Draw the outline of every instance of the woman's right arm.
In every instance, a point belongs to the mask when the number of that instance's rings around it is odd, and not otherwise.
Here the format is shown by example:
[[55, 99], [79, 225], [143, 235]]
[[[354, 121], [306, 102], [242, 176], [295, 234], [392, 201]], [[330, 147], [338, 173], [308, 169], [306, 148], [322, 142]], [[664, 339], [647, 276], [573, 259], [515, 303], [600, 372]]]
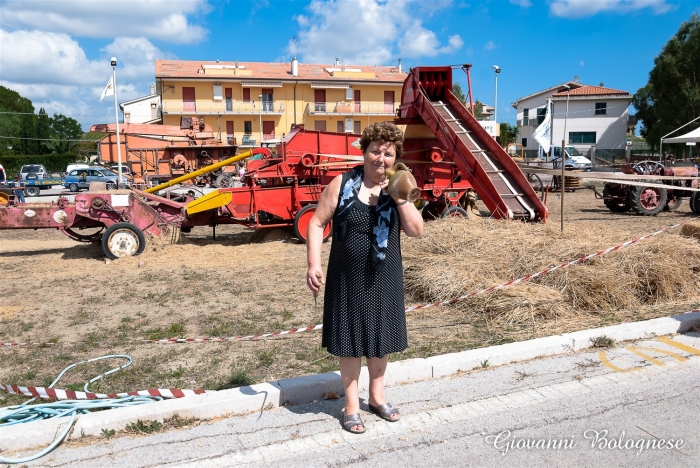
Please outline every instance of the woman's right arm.
[[321, 246], [323, 242], [323, 233], [327, 225], [331, 222], [337, 206], [342, 178], [342, 174], [333, 179], [323, 192], [317, 207], [309, 223], [307, 230], [307, 260], [308, 264], [307, 277], [307, 285], [313, 292], [317, 292], [321, 284], [325, 284], [325, 279], [321, 262]]

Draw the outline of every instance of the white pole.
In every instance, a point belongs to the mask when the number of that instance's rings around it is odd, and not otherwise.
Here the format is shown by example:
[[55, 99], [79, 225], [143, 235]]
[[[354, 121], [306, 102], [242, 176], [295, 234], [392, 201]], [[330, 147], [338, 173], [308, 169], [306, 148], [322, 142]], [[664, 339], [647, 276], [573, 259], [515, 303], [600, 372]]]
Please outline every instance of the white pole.
[[118, 171], [117, 188], [121, 188], [120, 187], [122, 176], [122, 166], [121, 147], [119, 126], [118, 109], [117, 89], [116, 78], [116, 68], [117, 62], [115, 57], [112, 57], [111, 63], [113, 67], [113, 75], [114, 97], [115, 116], [116, 134], [117, 145], [118, 165]]
[[263, 94], [259, 95], [259, 119], [260, 139], [260, 146], [262, 146], [263, 137], [262, 128], [262, 95]]

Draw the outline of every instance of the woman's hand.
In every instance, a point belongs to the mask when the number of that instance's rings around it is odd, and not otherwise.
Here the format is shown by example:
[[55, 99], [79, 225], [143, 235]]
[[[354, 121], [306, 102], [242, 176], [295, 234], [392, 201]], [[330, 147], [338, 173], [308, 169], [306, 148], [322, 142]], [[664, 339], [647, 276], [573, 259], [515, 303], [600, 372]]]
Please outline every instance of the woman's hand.
[[309, 288], [314, 294], [314, 295], [318, 294], [321, 285], [325, 283], [325, 278], [321, 268], [316, 266], [310, 266], [307, 271], [307, 284]]

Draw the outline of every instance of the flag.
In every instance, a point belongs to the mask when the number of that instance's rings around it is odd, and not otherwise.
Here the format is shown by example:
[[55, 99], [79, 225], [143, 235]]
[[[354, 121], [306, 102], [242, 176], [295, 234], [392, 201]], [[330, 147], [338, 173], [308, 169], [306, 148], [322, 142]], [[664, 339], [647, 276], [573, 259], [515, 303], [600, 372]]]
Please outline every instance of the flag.
[[105, 88], [102, 93], [102, 94], [99, 100], [101, 102], [105, 97], [110, 95], [114, 95], [113, 75], [109, 80]]
[[548, 99], [547, 104], [546, 114], [543, 121], [536, 129], [533, 134], [533, 137], [538, 143], [542, 148], [545, 153], [549, 152], [550, 148], [551, 134], [551, 118], [550, 109], [551, 101]]

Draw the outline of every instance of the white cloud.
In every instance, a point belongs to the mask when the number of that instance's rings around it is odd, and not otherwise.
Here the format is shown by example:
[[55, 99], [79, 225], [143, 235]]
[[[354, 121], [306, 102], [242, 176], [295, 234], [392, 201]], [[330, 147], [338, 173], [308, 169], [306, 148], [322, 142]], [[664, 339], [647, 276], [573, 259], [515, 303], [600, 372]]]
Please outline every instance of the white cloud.
[[3, 5], [2, 24], [3, 29], [36, 29], [84, 37], [109, 38], [121, 36], [153, 38], [175, 43], [197, 43], [206, 38], [209, 30], [189, 22], [187, 16], [210, 11], [210, 7], [206, 0], [173, 1], [165, 0], [93, 0], [71, 1], [43, 0], [4, 0]]
[[484, 49], [488, 51], [493, 50], [496, 48], [496, 44], [492, 41], [490, 40], [485, 44]]
[[[464, 46], [460, 35], [449, 36], [447, 45], [442, 45], [436, 34], [423, 26], [420, 18], [434, 14], [437, 9], [446, 8], [450, 5], [449, 1], [432, 2], [427, 5], [420, 1], [404, 0], [313, 0], [308, 7], [309, 14], [294, 17], [300, 28], [297, 51], [305, 63], [332, 63], [337, 56], [343, 63], [366, 64], [385, 64], [399, 57], [408, 58], [429, 57], [454, 52]], [[287, 50], [293, 52], [291, 45]]]
[[510, 3], [525, 8], [532, 6], [532, 4], [530, 0], [510, 0]]
[[603, 12], [625, 13], [646, 8], [651, 8], [657, 14], [665, 13], [674, 7], [665, 0], [555, 0], [550, 5], [550, 12], [556, 16], [575, 18], [590, 16]]

